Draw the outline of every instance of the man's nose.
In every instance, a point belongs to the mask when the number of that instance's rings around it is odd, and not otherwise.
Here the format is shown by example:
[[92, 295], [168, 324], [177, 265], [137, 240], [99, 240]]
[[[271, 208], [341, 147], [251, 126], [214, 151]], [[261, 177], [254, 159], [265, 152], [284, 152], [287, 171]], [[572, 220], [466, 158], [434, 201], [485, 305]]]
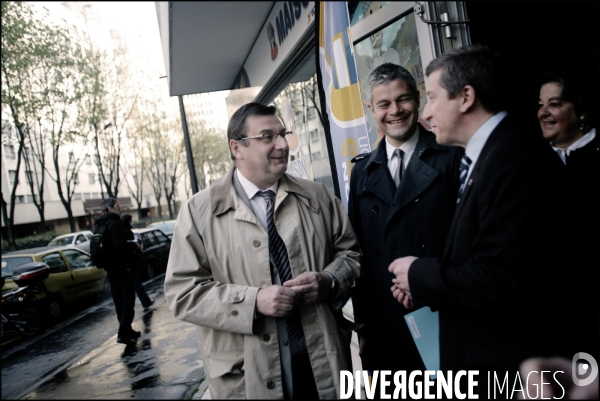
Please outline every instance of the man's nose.
[[401, 108], [397, 102], [391, 102], [390, 106], [389, 107], [389, 113], [392, 114], [397, 114], [400, 112]]
[[275, 141], [275, 145], [277, 149], [288, 149], [289, 147], [288, 141], [286, 140], [284, 136], [278, 135], [277, 136]]
[[432, 116], [431, 117], [429, 102], [427, 102], [424, 108], [423, 113], [423, 119], [427, 121], [429, 121], [430, 120]]

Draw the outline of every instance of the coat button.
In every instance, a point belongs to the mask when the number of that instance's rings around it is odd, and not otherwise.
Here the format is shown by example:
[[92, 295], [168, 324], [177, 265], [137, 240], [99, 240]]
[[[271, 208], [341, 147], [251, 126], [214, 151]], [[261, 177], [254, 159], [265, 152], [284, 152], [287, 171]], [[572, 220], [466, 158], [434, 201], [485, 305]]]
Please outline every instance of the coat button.
[[275, 385], [273, 381], [268, 381], [267, 383], [267, 387], [268, 389], [272, 389], [276, 386]]
[[425, 247], [425, 243], [423, 241], [419, 241], [418, 243], [417, 241], [416, 247], [419, 249], [424, 249]]
[[253, 246], [255, 247], [259, 247], [260, 245], [260, 241], [256, 240], [253, 241]]
[[236, 297], [233, 298], [234, 303], [235, 302], [239, 302], [240, 300], [240, 298], [236, 296]]
[[372, 212], [376, 214], [379, 212], [379, 209], [378, 205], [374, 205], [372, 209]]
[[285, 346], [288, 346], [289, 343], [287, 339], [283, 341], [283, 345]]
[[415, 199], [414, 203], [415, 201], [415, 203], [419, 202], [419, 198], [416, 198], [418, 199]]
[[378, 250], [374, 250], [373, 254], [374, 254], [375, 257], [380, 257], [380, 251]]
[[236, 316], [238, 316], [238, 312], [237, 310], [233, 310], [231, 313], [231, 315], [235, 317]]
[[264, 334], [263, 337], [263, 341], [268, 342], [270, 339], [270, 335], [268, 334]]

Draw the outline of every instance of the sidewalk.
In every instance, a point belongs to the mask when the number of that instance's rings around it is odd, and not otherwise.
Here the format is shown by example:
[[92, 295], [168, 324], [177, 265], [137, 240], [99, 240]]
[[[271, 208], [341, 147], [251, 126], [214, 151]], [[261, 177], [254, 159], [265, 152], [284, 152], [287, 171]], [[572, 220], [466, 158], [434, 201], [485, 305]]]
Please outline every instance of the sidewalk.
[[[359, 349], [358, 340], [356, 332], [353, 332], [352, 336], [351, 345], [352, 367], [353, 372], [357, 370], [362, 370], [362, 367], [359, 355], [358, 354]], [[191, 399], [194, 400], [201, 400], [211, 399], [210, 391], [208, 390], [208, 386], [206, 380], [201, 383], [196, 392]], [[351, 301], [343, 309], [344, 314], [347, 319], [352, 320], [351, 310]]]

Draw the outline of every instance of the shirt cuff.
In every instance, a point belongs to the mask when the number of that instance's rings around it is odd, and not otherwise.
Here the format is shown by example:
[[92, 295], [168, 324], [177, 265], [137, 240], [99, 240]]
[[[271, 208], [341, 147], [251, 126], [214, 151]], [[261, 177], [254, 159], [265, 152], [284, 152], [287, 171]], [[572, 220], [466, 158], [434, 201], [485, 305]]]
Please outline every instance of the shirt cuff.
[[331, 304], [334, 310], [339, 310], [344, 306], [343, 294], [341, 290], [340, 285], [337, 279], [334, 274], [328, 271], [324, 271], [331, 276], [333, 284], [332, 293], [331, 291], [330, 298]]

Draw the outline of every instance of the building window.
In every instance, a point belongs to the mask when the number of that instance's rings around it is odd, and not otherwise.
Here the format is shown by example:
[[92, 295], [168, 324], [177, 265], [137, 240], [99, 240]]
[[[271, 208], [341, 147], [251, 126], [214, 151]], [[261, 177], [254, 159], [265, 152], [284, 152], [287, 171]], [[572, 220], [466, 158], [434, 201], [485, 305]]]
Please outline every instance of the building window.
[[319, 133], [317, 129], [310, 131], [311, 141], [313, 143], [319, 142]]
[[17, 195], [15, 199], [15, 203], [17, 204], [21, 203], [25, 203], [25, 196], [21, 195]]
[[29, 159], [29, 147], [24, 147], [23, 152], [24, 157], [26, 160]]
[[12, 145], [5, 144], [4, 147], [4, 152], [7, 159], [11, 159], [14, 160], [15, 158], [15, 153], [14, 146]]
[[73, 197], [73, 200], [81, 200], [82, 198], [82, 194], [80, 193], [75, 193]]
[[37, 195], [26, 195], [25, 201], [26, 203], [30, 203], [35, 202], [33, 201], [37, 199]]
[[91, 173], [88, 175], [89, 179], [89, 184], [95, 184], [95, 174], [93, 173]]
[[318, 160], [322, 158], [322, 154], [321, 151], [316, 151], [318, 152], [313, 152], [312, 157], [313, 160]]
[[79, 180], [78, 173], [75, 173], [74, 176], [74, 183], [75, 185], [79, 184]]
[[26, 170], [25, 173], [26, 179], [28, 184], [32, 184], [33, 180], [32, 179], [32, 171], [28, 170]]
[[85, 158], [85, 162], [87, 165], [91, 165], [91, 158], [89, 154], [87, 154]]
[[70, 163], [74, 162], [74, 159], [75, 157], [73, 152], [69, 152], [69, 163]]
[[17, 182], [17, 174], [16, 170], [10, 170], [8, 171], [9, 175], [9, 180], [10, 184], [15, 184], [13, 183]]

